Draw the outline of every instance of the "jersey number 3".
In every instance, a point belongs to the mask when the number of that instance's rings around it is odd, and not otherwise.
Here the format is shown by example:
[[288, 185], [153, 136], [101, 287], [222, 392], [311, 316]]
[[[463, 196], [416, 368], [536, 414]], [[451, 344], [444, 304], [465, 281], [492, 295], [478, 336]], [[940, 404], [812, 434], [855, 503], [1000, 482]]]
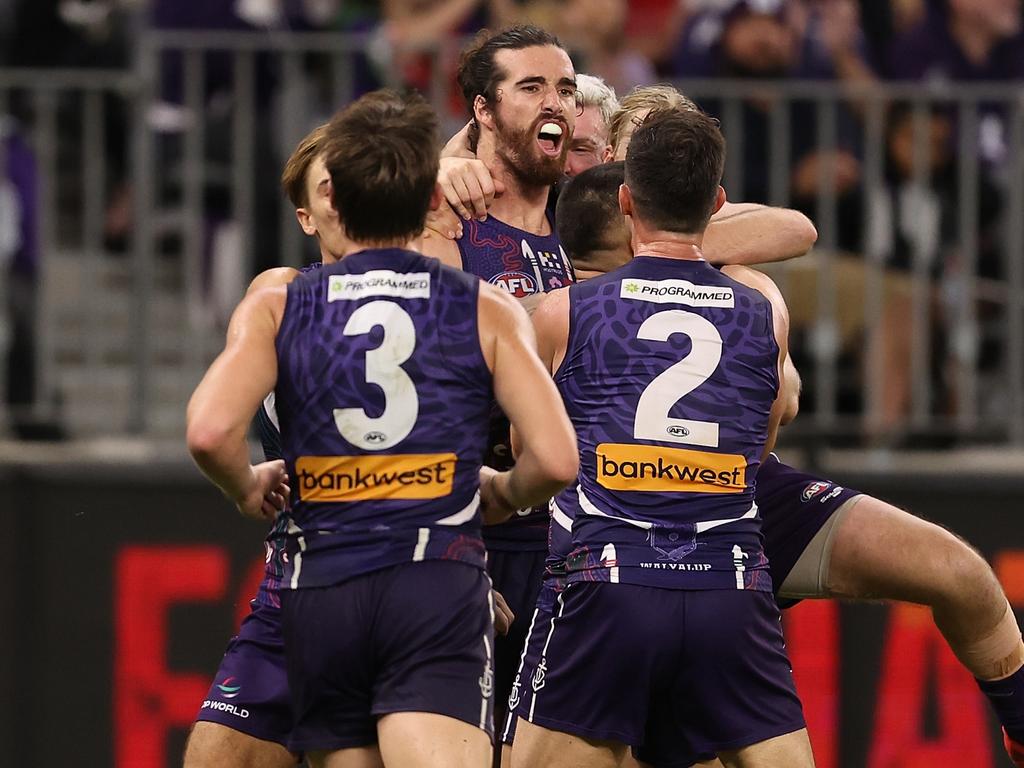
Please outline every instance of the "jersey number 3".
[[685, 357], [654, 378], [641, 394], [637, 407], [634, 424], [634, 437], [640, 439], [712, 447], [719, 446], [719, 427], [718, 423], [668, 417], [669, 411], [681, 399], [705, 382], [717, 369], [722, 353], [722, 339], [716, 327], [702, 316], [682, 310], [666, 310], [652, 315], [643, 322], [637, 332], [637, 339], [665, 342], [675, 333], [685, 334], [691, 341], [691, 350]]
[[416, 328], [409, 314], [396, 303], [379, 299], [360, 306], [350, 317], [343, 331], [346, 336], [367, 335], [376, 325], [383, 328], [384, 336], [380, 346], [366, 352], [365, 377], [367, 382], [379, 386], [383, 393], [385, 404], [381, 416], [369, 417], [363, 408], [338, 408], [333, 411], [336, 426], [343, 438], [353, 445], [366, 450], [385, 450], [398, 444], [410, 434], [418, 419], [419, 403], [414, 383], [401, 365], [411, 357], [416, 345]]

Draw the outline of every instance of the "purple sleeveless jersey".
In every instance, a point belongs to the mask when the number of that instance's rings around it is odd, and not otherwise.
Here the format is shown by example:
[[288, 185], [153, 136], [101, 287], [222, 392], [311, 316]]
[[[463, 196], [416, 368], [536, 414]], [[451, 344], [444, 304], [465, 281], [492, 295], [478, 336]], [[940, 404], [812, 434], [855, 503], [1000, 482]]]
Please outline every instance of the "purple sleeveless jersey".
[[[567, 561], [568, 581], [608, 581], [680, 589], [748, 589], [772, 591], [754, 497], [754, 479], [766, 440], [769, 412], [778, 392], [778, 352], [770, 304], [760, 293], [738, 283], [702, 261], [639, 257], [616, 271], [570, 288], [570, 327], [567, 354], [555, 378], [577, 433], [581, 464], [572, 529], [574, 549]], [[572, 505], [571, 496], [561, 495], [555, 504]]]
[[363, 251], [292, 282], [276, 344], [279, 363], [276, 402], [284, 455], [293, 489], [282, 588], [327, 586], [392, 565], [429, 559], [455, 559], [484, 568], [484, 550], [480, 535], [478, 480], [492, 394], [491, 377], [480, 349], [477, 322], [478, 281], [409, 250]]
[[[264, 577], [259, 586], [257, 594], [251, 602], [253, 606], [262, 605], [280, 609], [280, 599], [278, 594], [284, 573], [285, 565], [284, 554], [287, 537], [288, 517], [282, 514], [275, 521], [265, 540], [265, 565]], [[255, 424], [260, 438], [265, 460], [273, 460], [283, 458], [275, 402], [275, 393], [272, 392], [265, 400], [256, 415]], [[321, 268], [324, 263], [317, 261], [301, 268], [300, 273], [307, 273]]]
[[[575, 283], [575, 273], [552, 227], [552, 234], [546, 236], [536, 235], [508, 225], [489, 215], [483, 222], [472, 220], [465, 222], [463, 237], [457, 241], [465, 271], [503, 289], [518, 298], [563, 287]], [[507, 523], [484, 528], [488, 549], [544, 549], [548, 519], [545, 507], [522, 512]], [[508, 421], [495, 404], [492, 417], [485, 463], [500, 470], [509, 469], [512, 464]]]

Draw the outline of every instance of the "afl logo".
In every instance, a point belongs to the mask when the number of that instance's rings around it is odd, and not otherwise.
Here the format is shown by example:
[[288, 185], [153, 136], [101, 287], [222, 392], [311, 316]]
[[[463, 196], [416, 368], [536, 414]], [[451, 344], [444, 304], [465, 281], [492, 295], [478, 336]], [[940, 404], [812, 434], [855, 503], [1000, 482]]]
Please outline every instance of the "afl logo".
[[377, 431], [372, 431], [364, 434], [364, 439], [368, 444], [375, 445], [383, 443], [388, 438], [384, 433]]
[[807, 502], [817, 496], [830, 487], [831, 483], [820, 481], [816, 481], [809, 484], [802, 492], [801, 497], [804, 502]]
[[676, 437], [685, 437], [689, 436], [690, 432], [686, 427], [679, 425], [672, 425], [666, 428], [666, 432], [670, 435]]
[[519, 272], [504, 272], [493, 277], [488, 281], [492, 284], [501, 287], [514, 297], [521, 298], [538, 292], [538, 288], [536, 282], [533, 277], [525, 273]]

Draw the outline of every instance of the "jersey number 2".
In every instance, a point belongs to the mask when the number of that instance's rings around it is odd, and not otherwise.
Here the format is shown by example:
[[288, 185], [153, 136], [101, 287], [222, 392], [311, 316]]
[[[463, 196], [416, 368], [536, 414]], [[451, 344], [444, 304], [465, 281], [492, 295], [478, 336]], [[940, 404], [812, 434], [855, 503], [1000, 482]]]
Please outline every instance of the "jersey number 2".
[[719, 446], [719, 425], [714, 422], [670, 418], [668, 413], [677, 402], [705, 382], [715, 371], [720, 361], [722, 352], [722, 339], [716, 327], [702, 316], [682, 310], [668, 310], [653, 314], [642, 323], [637, 333], [637, 338], [648, 341], [666, 341], [675, 333], [685, 334], [691, 341], [691, 350], [684, 358], [661, 373], [645, 388], [638, 402], [634, 424], [634, 438], [711, 447]]
[[384, 394], [384, 410], [379, 417], [369, 417], [363, 408], [336, 408], [333, 412], [338, 431], [348, 442], [365, 450], [384, 450], [394, 446], [406, 438], [414, 427], [418, 417], [419, 402], [414, 383], [401, 365], [410, 358], [416, 346], [416, 328], [408, 313], [395, 302], [378, 300], [360, 306], [350, 317], [343, 331], [346, 336], [365, 335], [378, 325], [384, 330], [383, 340], [379, 347], [366, 352], [365, 377], [367, 382], [378, 385]]

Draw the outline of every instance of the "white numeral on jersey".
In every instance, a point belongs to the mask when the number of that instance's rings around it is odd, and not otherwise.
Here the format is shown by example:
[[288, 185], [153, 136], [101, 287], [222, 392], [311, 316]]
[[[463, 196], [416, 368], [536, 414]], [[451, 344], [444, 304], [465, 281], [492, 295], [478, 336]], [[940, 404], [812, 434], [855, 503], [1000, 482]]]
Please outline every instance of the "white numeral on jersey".
[[375, 326], [381, 326], [385, 332], [381, 346], [366, 353], [365, 376], [367, 382], [378, 385], [384, 393], [385, 405], [382, 415], [370, 418], [362, 408], [334, 408], [334, 419], [340, 434], [351, 444], [367, 450], [381, 450], [393, 447], [410, 434], [417, 420], [419, 402], [413, 381], [401, 366], [413, 353], [416, 343], [416, 332], [414, 324], [407, 312], [394, 301], [376, 300], [361, 306], [351, 315], [343, 331], [346, 336], [367, 335]]
[[721, 359], [722, 339], [716, 327], [702, 316], [682, 310], [666, 310], [648, 317], [641, 325], [636, 338], [649, 341], [667, 341], [672, 334], [681, 333], [690, 338], [692, 347], [690, 353], [656, 377], [642, 393], [638, 403], [634, 425], [634, 438], [712, 447], [719, 446], [719, 427], [718, 423], [672, 418], [667, 415], [675, 403], [701, 385], [713, 374]]

